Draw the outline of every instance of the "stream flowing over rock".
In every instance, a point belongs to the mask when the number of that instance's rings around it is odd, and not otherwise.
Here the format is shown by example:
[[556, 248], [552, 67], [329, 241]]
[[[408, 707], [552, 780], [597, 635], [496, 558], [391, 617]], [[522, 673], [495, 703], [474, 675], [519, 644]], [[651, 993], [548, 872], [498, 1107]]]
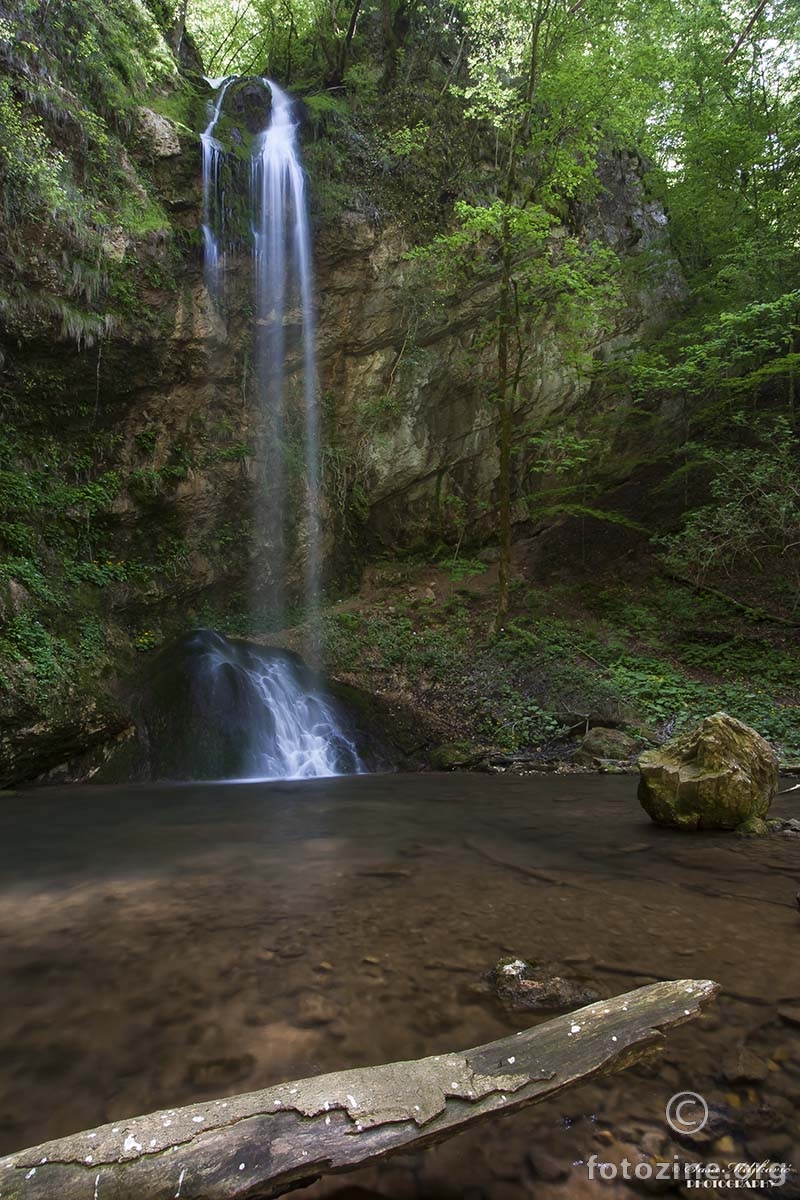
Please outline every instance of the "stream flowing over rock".
[[641, 805], [656, 824], [686, 829], [734, 829], [742, 833], [765, 833], [767, 828], [764, 820], [777, 787], [779, 760], [770, 745], [752, 728], [722, 711], [702, 720], [696, 728], [675, 738], [664, 746], [646, 751], [639, 757], [640, 781], [638, 794]]
[[311, 778], [362, 772], [365, 768], [357, 746], [359, 736], [352, 719], [326, 688], [324, 682], [293, 653], [281, 649], [230, 640], [211, 630], [196, 629], [179, 638], [157, 656], [143, 687], [140, 702], [138, 760], [134, 774], [138, 777], [161, 779], [250, 779]]

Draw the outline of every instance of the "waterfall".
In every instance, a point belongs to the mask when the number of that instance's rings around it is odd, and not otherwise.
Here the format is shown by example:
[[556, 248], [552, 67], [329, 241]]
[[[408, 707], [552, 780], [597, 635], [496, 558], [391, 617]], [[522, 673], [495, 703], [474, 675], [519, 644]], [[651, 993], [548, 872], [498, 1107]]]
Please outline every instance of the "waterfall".
[[[260, 80], [271, 99], [269, 121], [254, 143], [250, 166], [251, 229], [253, 250], [255, 395], [260, 438], [254, 515], [255, 561], [262, 564], [269, 555], [269, 605], [273, 622], [285, 623], [289, 561], [287, 527], [292, 517], [298, 522], [297, 547], [304, 563], [303, 594], [311, 657], [316, 661], [321, 559], [319, 433], [314, 287], [309, 216], [292, 99], [272, 81]], [[200, 630], [183, 647], [189, 656], [178, 659], [178, 669], [190, 685], [183, 728], [193, 730], [188, 743], [173, 732], [165, 743], [184, 746], [183, 760], [195, 755], [194, 777], [302, 778], [365, 770], [352, 738], [345, 733], [346, 720], [313, 672], [289, 653], [232, 643], [218, 634]], [[225, 199], [220, 190], [220, 171], [226, 151], [214, 135], [233, 76], [214, 82], [218, 89], [202, 134], [204, 278], [214, 303], [220, 302], [224, 263]], [[288, 379], [302, 373], [302, 405], [289, 405]], [[251, 580], [254, 611], [259, 611], [264, 590], [261, 579]], [[296, 471], [302, 463], [302, 497], [298, 507], [290, 465]]]
[[[319, 601], [320, 553], [319, 507], [320, 489], [316, 339], [310, 233], [303, 168], [300, 161], [292, 99], [272, 81], [264, 80], [271, 97], [271, 121], [260, 136], [252, 162], [251, 182], [255, 218], [253, 232], [257, 343], [256, 358], [257, 389], [266, 425], [264, 465], [265, 523], [261, 533], [271, 547], [276, 576], [286, 578], [286, 452], [288, 436], [286, 403], [287, 359], [286, 332], [299, 308], [302, 345], [303, 401], [304, 529], [304, 598], [308, 628], [315, 631]], [[286, 598], [276, 590], [272, 601], [280, 614]]]
[[150, 772], [155, 778], [269, 780], [310, 778], [362, 773], [365, 769], [356, 745], [357, 735], [354, 722], [331, 695], [326, 694], [314, 672], [289, 651], [230, 640], [213, 630], [197, 629], [178, 638], [154, 659], [142, 701], [142, 719], [146, 730]]
[[203, 220], [201, 225], [204, 247], [204, 275], [207, 289], [213, 301], [218, 303], [220, 298], [222, 255], [220, 247], [223, 233], [224, 204], [219, 185], [220, 165], [224, 155], [223, 148], [213, 135], [220, 117], [226, 91], [235, 78], [231, 76], [220, 80], [208, 80], [218, 89], [215, 100], [209, 102], [208, 125], [201, 135], [202, 158], [203, 206]]

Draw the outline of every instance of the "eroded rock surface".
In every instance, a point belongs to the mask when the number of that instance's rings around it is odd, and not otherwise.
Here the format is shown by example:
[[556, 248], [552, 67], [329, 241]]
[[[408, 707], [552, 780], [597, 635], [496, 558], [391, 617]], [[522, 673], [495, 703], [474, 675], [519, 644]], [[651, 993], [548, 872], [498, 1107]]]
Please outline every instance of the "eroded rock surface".
[[646, 751], [639, 757], [640, 781], [638, 794], [641, 805], [655, 823], [685, 829], [734, 829], [742, 833], [764, 833], [768, 830], [764, 820], [777, 787], [779, 760], [770, 745], [752, 728], [722, 711], [702, 720], [691, 732], [680, 735], [664, 746]]

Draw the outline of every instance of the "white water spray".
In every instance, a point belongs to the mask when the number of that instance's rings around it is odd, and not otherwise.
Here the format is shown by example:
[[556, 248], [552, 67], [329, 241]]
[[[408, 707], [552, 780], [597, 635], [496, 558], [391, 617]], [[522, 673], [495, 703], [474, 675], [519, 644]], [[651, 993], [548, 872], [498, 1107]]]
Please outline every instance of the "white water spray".
[[220, 298], [224, 251], [220, 250], [223, 231], [224, 200], [219, 187], [220, 165], [224, 155], [224, 149], [213, 135], [222, 111], [225, 93], [235, 77], [231, 76], [221, 80], [209, 81], [219, 89], [215, 99], [209, 102], [209, 119], [207, 127], [201, 135], [202, 156], [203, 204], [203, 220], [201, 225], [204, 247], [204, 275], [208, 293], [217, 304]]

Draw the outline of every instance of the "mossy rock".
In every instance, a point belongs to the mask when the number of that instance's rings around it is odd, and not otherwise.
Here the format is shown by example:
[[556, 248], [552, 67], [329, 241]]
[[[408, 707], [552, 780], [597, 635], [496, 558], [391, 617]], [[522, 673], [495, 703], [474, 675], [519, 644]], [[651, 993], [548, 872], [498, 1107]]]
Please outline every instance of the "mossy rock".
[[571, 757], [578, 764], [591, 765], [596, 760], [608, 760], [617, 762], [627, 760], [634, 754], [640, 743], [634, 738], [622, 731], [614, 728], [594, 727], [585, 734], [579, 746]]
[[445, 743], [430, 751], [429, 760], [431, 768], [436, 771], [448, 771], [466, 767], [475, 759], [476, 752], [474, 748], [465, 743]]
[[758, 732], [722, 711], [703, 720], [695, 728], [661, 747], [645, 751], [639, 758], [640, 780], [638, 794], [642, 806], [654, 822], [661, 825], [686, 829], [734, 829], [746, 835], [766, 832], [765, 818], [777, 787], [778, 761], [773, 750]]

